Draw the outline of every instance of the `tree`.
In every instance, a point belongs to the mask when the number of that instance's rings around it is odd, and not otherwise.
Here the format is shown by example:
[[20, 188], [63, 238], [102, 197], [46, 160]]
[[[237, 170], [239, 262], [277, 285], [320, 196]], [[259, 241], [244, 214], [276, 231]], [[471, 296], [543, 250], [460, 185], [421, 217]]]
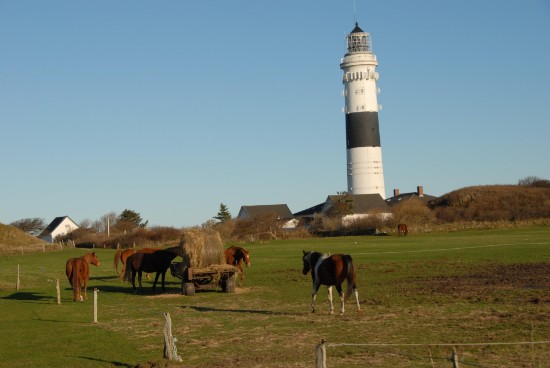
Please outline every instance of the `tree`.
[[231, 220], [232, 217], [226, 205], [222, 203], [221, 202], [219, 211], [216, 217], [215, 215], [213, 218], [221, 222], [224, 222], [228, 220]]
[[118, 216], [117, 221], [117, 225], [119, 225], [119, 222], [130, 224], [132, 228], [142, 227], [146, 227], [148, 223], [148, 221], [142, 222], [142, 219], [139, 213], [136, 212], [131, 210], [126, 209]]
[[91, 224], [91, 228], [97, 232], [98, 233], [106, 233], [108, 232], [108, 228], [114, 226], [116, 222], [117, 218], [117, 214], [116, 213], [112, 211], [104, 215], [98, 220], [93, 221]]
[[547, 188], [550, 187], [550, 181], [536, 176], [528, 176], [518, 181], [518, 185], [522, 186], [539, 187]]
[[9, 224], [9, 225], [17, 228], [33, 236], [39, 235], [42, 230], [47, 226], [44, 219], [40, 218], [24, 218], [26, 219], [21, 219], [13, 222]]

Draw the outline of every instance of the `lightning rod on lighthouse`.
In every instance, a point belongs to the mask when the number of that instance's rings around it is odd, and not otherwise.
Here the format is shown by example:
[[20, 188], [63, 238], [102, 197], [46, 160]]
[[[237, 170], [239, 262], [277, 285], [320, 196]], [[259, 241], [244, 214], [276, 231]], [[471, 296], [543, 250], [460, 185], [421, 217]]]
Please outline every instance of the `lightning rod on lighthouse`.
[[356, 22], [355, 27], [347, 37], [347, 50], [345, 55], [341, 60], [340, 67], [343, 71], [343, 77], [345, 104], [344, 110], [346, 123], [347, 171], [348, 193], [353, 194], [374, 194], [379, 193], [384, 200], [386, 198], [384, 181], [378, 116], [377, 87], [378, 74], [375, 69], [378, 64], [376, 56], [372, 51], [371, 41], [369, 33], [363, 31]]

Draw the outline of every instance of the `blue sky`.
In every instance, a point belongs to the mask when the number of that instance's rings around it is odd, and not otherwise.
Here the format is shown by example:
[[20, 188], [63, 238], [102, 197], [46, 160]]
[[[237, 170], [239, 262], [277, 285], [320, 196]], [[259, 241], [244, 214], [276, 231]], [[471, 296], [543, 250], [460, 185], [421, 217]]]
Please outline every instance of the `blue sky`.
[[287, 203], [293, 213], [324, 201], [327, 195], [346, 190], [346, 153], [340, 61], [345, 52], [345, 35], [353, 29], [355, 17], [361, 28], [372, 35], [374, 53], [378, 56], [380, 125], [386, 193], [389, 197], [395, 187], [406, 193], [423, 184], [426, 193], [438, 196], [471, 185], [512, 184], [529, 175], [550, 179], [550, 6], [549, 0], [377, 1], [357, 0], [354, 13], [353, 1], [220, 1], [32, 1], [0, 0], [0, 200], [0, 222], [7, 223], [26, 217], [42, 217], [48, 222], [57, 216], [68, 215], [76, 221], [94, 220], [111, 211], [136, 210], [150, 225], [189, 226], [201, 224], [215, 216], [223, 202], [235, 217], [242, 205]]

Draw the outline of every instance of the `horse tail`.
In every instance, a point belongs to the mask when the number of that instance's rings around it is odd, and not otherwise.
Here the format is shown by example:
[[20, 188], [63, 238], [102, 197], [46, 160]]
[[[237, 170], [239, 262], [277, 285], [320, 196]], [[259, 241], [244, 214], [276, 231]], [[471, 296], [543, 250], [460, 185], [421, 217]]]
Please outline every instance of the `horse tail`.
[[134, 255], [130, 255], [126, 260], [124, 274], [123, 279], [126, 281], [130, 282], [131, 280], [132, 270], [133, 266], [133, 262], [132, 262]]
[[343, 259], [345, 263], [347, 271], [346, 277], [347, 285], [347, 293], [346, 298], [351, 296], [356, 288], [356, 276], [353, 261], [351, 256], [349, 255], [345, 255], [344, 254]]
[[114, 256], [113, 265], [118, 275], [118, 267], [119, 259], [121, 262], [121, 258], [122, 250], [118, 249], [120, 250], [117, 250]]
[[79, 260], [75, 258], [75, 259], [72, 260], [72, 279], [73, 297], [73, 301], [78, 301], [79, 297], [79, 292], [81, 287], [80, 282], [80, 264]]

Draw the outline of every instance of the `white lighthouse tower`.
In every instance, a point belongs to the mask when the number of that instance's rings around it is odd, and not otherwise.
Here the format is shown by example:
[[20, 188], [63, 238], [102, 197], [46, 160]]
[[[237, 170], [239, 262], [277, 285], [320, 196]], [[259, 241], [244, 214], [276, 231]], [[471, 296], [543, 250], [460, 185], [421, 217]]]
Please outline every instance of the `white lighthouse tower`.
[[378, 116], [377, 87], [378, 73], [374, 70], [378, 64], [376, 57], [372, 51], [370, 35], [362, 30], [356, 22], [355, 27], [347, 37], [347, 51], [341, 62], [340, 67], [343, 71], [343, 78], [345, 102], [344, 110], [346, 121], [347, 167], [348, 194], [372, 194], [379, 193], [384, 200], [386, 198], [384, 181]]

